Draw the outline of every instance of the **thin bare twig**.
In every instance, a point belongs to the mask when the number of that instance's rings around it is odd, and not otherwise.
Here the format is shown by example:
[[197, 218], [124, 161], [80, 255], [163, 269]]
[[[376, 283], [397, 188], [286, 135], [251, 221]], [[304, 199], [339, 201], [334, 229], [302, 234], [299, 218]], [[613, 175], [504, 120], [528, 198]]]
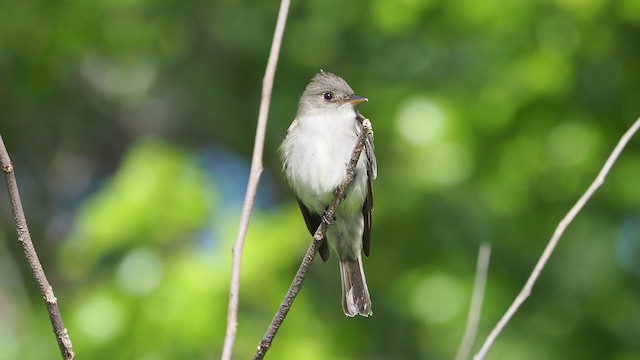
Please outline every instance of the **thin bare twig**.
[[639, 117], [621, 138], [594, 181], [567, 214], [560, 222], [555, 230], [553, 235], [523, 288], [509, 308], [489, 335], [479, 352], [474, 356], [474, 360], [482, 360], [485, 356], [497, 337], [521, 305], [529, 296], [535, 283], [555, 248], [560, 238], [568, 226], [596, 191], [603, 183], [611, 168], [628, 142], [640, 128], [640, 119]]
[[[313, 239], [289, 288], [277, 312], [271, 322], [263, 338], [258, 346], [253, 359], [258, 360], [263, 359], [269, 349], [274, 338], [278, 330], [288, 313], [291, 306], [301, 287], [307, 272], [317, 252], [318, 247], [325, 235], [328, 225], [323, 220], [314, 234]], [[355, 168], [361, 153], [365, 145], [365, 140], [367, 136], [371, 131], [371, 124], [366, 118], [363, 122], [362, 129], [346, 169], [346, 177], [337, 189], [331, 202], [325, 211], [323, 219], [332, 219], [338, 206], [344, 198], [344, 195], [348, 186], [353, 180], [355, 176]]]
[[291, 0], [282, 0], [280, 7], [269, 56], [263, 80], [262, 94], [255, 139], [250, 176], [244, 201], [241, 220], [233, 249], [232, 262], [232, 270], [229, 299], [227, 326], [222, 357], [223, 360], [230, 360], [236, 336], [241, 264], [243, 247], [261, 173], [263, 169], [262, 160], [267, 121], [274, 79], [289, 7]]
[[18, 240], [22, 247], [26, 258], [43, 299], [45, 302], [62, 357], [66, 360], [70, 360], [75, 359], [75, 354], [73, 350], [72, 344], [62, 319], [53, 290], [47, 279], [35, 249], [33, 245], [22, 206], [16, 181], [13, 166], [1, 136], [0, 137], [0, 160], [7, 184], [12, 210], [16, 226]]
[[469, 313], [463, 339], [456, 355], [455, 360], [463, 360], [467, 359], [471, 351], [477, 333], [483, 301], [491, 250], [491, 246], [487, 243], [481, 244], [478, 256], [473, 290]]

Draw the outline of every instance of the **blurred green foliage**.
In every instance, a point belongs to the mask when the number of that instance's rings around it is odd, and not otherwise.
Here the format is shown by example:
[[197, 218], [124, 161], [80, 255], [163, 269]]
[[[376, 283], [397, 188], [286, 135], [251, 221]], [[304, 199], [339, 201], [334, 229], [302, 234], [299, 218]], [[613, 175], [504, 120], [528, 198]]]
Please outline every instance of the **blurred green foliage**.
[[[371, 257], [364, 261], [375, 312], [372, 318], [346, 319], [341, 312], [336, 259], [314, 263], [302, 290], [267, 356], [271, 359], [451, 359], [457, 351], [466, 319], [479, 243], [486, 241], [494, 246], [478, 340], [483, 340], [522, 286], [559, 220], [587, 187], [622, 133], [640, 114], [640, 2], [633, 0], [460, 1], [416, 0], [337, 1], [293, 2], [276, 77], [265, 152], [265, 169], [245, 248], [236, 359], [250, 357], [284, 294], [310, 239], [282, 175], [276, 150], [295, 112], [298, 97], [309, 79], [321, 68], [341, 75], [369, 102], [359, 109], [374, 122], [379, 169]], [[13, 159], [32, 236], [55, 292], [79, 359], [198, 359], [219, 357], [224, 335], [230, 271], [230, 255], [247, 178], [263, 73], [277, 13], [277, 2], [141, 0], [0, 2], [0, 132]], [[488, 359], [640, 359], [640, 147], [634, 138], [602, 188], [568, 230], [530, 298], [491, 350]], [[60, 358], [43, 305], [16, 242], [6, 191], [0, 192], [0, 359], [53, 359]]]

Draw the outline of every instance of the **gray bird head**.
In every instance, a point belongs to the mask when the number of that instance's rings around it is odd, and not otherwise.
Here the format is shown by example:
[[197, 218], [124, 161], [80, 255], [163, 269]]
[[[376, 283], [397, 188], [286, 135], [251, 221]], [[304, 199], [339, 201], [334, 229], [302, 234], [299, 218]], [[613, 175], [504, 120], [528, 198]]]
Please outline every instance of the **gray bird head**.
[[325, 111], [332, 110], [337, 110], [344, 106], [348, 106], [352, 108], [360, 103], [368, 101], [368, 99], [357, 96], [347, 82], [337, 75], [328, 72], [320, 71], [307, 86], [300, 100], [298, 108], [298, 115], [311, 112], [315, 110]]

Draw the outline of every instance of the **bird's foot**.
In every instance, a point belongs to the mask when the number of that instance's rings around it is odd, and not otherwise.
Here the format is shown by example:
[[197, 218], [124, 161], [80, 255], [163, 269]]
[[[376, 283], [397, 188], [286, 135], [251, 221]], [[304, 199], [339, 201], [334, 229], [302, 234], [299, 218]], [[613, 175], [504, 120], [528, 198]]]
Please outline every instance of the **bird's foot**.
[[329, 227], [330, 226], [334, 225], [334, 223], [336, 219], [336, 217], [334, 216], [331, 218], [327, 217], [326, 213], [324, 214], [323, 214], [321, 218], [322, 218], [322, 222], [326, 223]]

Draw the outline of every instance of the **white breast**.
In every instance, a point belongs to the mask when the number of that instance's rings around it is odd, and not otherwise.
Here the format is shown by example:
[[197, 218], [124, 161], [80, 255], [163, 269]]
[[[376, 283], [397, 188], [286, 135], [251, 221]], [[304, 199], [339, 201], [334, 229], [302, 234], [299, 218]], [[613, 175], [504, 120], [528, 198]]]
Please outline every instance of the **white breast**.
[[[346, 168], [357, 139], [357, 123], [355, 111], [349, 106], [344, 106], [333, 112], [320, 115], [308, 115], [301, 119], [296, 119], [297, 123], [292, 126], [282, 145], [285, 173], [300, 200], [312, 211], [321, 214], [333, 197], [333, 192], [345, 178]], [[366, 164], [362, 154], [357, 167], [356, 176], [345, 201], [341, 207], [341, 211], [360, 211], [366, 194]]]

